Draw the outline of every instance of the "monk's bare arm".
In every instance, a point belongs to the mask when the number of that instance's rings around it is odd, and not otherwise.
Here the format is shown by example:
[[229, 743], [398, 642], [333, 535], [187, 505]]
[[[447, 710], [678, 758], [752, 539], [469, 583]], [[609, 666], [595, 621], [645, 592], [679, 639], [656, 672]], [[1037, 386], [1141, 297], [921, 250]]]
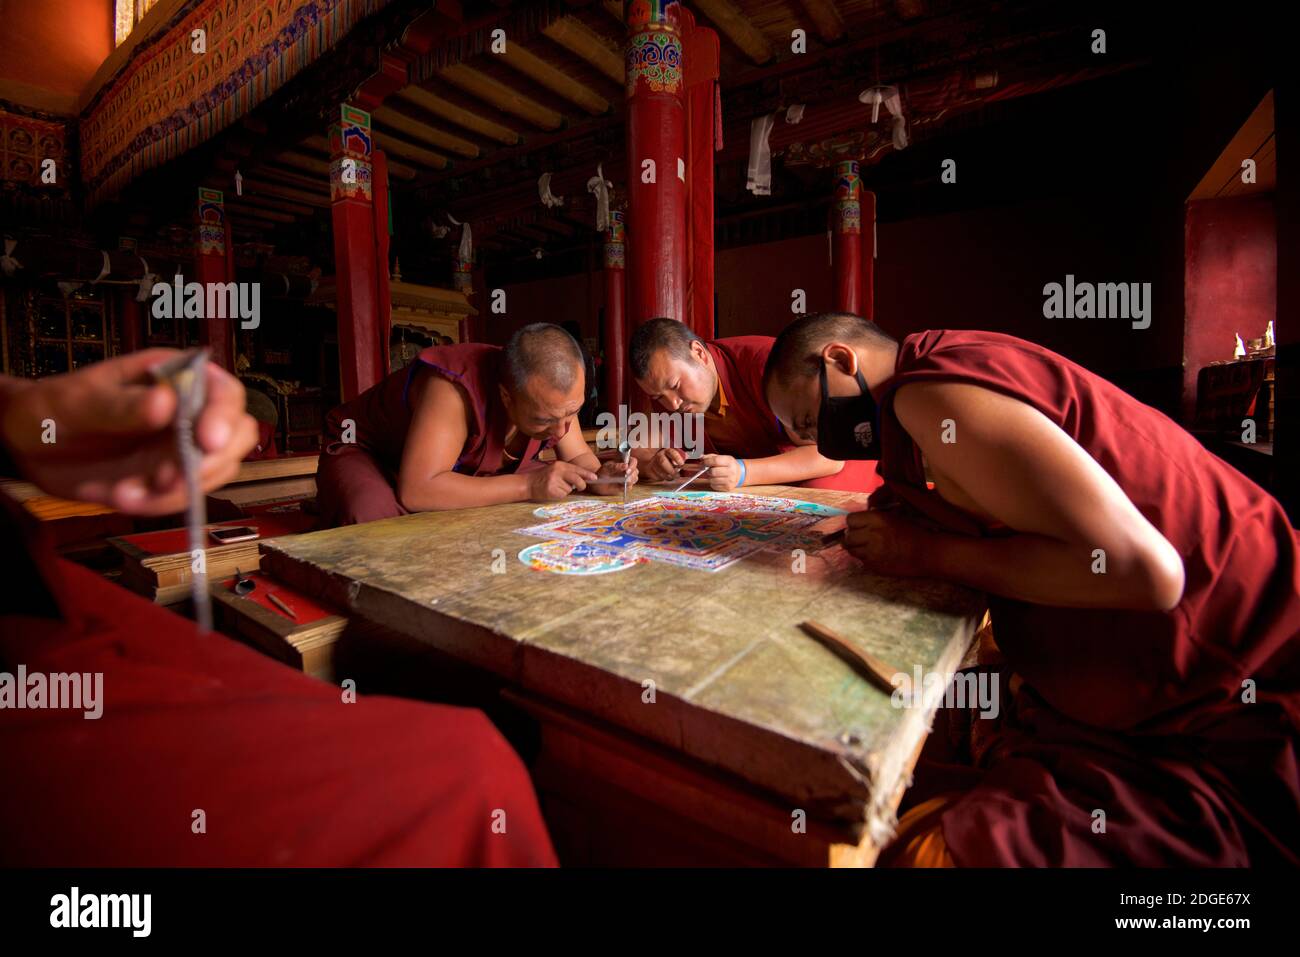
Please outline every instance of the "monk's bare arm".
[[597, 456], [593, 453], [583, 437], [581, 427], [576, 416], [572, 416], [569, 421], [567, 430], [556, 446], [556, 455], [558, 459], [569, 462], [594, 472], [599, 470], [601, 464]]
[[826, 458], [820, 454], [815, 446], [802, 446], [770, 457], [745, 459], [746, 470], [745, 485], [789, 484], [800, 481], [825, 477], [839, 473], [843, 468], [844, 463]]
[[476, 477], [453, 472], [468, 436], [466, 400], [458, 387], [442, 377], [428, 374], [418, 388], [411, 389], [412, 417], [398, 475], [397, 492], [404, 507], [412, 511], [444, 510], [525, 501], [530, 496], [527, 476], [518, 474]]
[[557, 459], [594, 473], [602, 479], [617, 478], [618, 482], [603, 482], [592, 484], [586, 491], [601, 495], [612, 495], [621, 491], [624, 470], [628, 473], [628, 485], [635, 485], [638, 480], [638, 461], [634, 458], [630, 459], [629, 466], [625, 469], [621, 458], [602, 463], [583, 438], [576, 416], [571, 419], [568, 429], [556, 446]]
[[937, 535], [929, 555], [930, 573], [1004, 596], [1047, 605], [1168, 611], [1180, 601], [1185, 579], [1182, 561], [1173, 546], [1137, 509], [1110, 475], [1063, 431], [1033, 407], [1008, 396], [965, 383], [924, 383], [903, 387], [895, 397], [895, 409], [904, 427], [920, 446], [932, 468], [984, 513], [1019, 533], [1005, 538], [976, 539], [949, 535]]

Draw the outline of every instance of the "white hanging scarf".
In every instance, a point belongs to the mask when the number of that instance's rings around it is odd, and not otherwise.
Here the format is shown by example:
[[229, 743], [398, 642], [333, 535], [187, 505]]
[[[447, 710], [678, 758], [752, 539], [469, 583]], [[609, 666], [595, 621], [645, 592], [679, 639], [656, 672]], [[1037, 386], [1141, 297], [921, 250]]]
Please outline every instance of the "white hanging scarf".
[[152, 293], [152, 288], [157, 280], [157, 276], [150, 271], [147, 261], [143, 257], [139, 257], [143, 270], [136, 298], [136, 302], [147, 302]]
[[5, 276], [12, 276], [18, 269], [22, 268], [22, 264], [14, 258], [12, 254], [17, 244], [16, 240], [6, 237], [4, 240], [4, 253], [0, 258], [0, 270], [2, 270]]
[[453, 224], [463, 226], [457, 256], [461, 263], [473, 263], [473, 247], [471, 227], [468, 222], [461, 223], [448, 212], [447, 217]]
[[552, 175], [549, 171], [539, 176], [538, 186], [539, 196], [543, 204], [548, 208], [563, 206], [565, 201], [563, 197], [555, 196], [550, 189], [550, 182]]
[[769, 138], [775, 119], [773, 113], [755, 118], [751, 123], [751, 136], [746, 188], [755, 195], [771, 195], [771, 156]]
[[603, 164], [598, 164], [597, 175], [589, 179], [587, 183], [587, 190], [595, 196], [596, 206], [596, 230], [602, 233], [607, 229], [609, 221], [610, 197], [610, 191], [613, 185], [611, 181], [605, 179], [603, 173]]

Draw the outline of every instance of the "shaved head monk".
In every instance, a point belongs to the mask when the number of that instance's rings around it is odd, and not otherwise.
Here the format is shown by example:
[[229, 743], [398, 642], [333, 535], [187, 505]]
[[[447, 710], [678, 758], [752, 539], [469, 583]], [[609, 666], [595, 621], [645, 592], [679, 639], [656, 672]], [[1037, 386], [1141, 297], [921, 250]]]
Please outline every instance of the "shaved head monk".
[[999, 719], [972, 719], [961, 788], [935, 784], [940, 769], [922, 761], [916, 778], [936, 794], [901, 820], [896, 861], [992, 865], [1240, 865], [1300, 861], [1300, 776], [1297, 772], [1300, 691], [1300, 562], [1296, 533], [1276, 499], [1205, 449], [1177, 424], [1079, 365], [1030, 342], [995, 333], [941, 330], [918, 333], [899, 343], [856, 315], [830, 314], [798, 319], [776, 341], [764, 373], [772, 408], [796, 440], [832, 452], [877, 455], [885, 487], [871, 497], [870, 510], [851, 515], [844, 547], [879, 574], [947, 579], [988, 593], [993, 636], [1003, 659], [1003, 705]]
[[[519, 329], [504, 348], [482, 344], [426, 347], [408, 369], [400, 370], [328, 415], [317, 480], [322, 520], [328, 526], [359, 523], [420, 511], [462, 508], [521, 501], [556, 501], [602, 478], [611, 480], [592, 487], [605, 495], [622, 488], [623, 462], [601, 463], [584, 441], [576, 418], [585, 398], [584, 362], [579, 346], [567, 332], [552, 324], [538, 323]], [[555, 462], [538, 462], [539, 453], [553, 448]], [[636, 465], [628, 464], [629, 484], [636, 481]]]
[[[639, 325], [630, 342], [630, 368], [640, 388], [656, 403], [671, 412], [703, 415], [707, 487], [726, 492], [745, 485], [796, 484], [811, 487], [869, 492], [880, 484], [871, 461], [847, 463], [826, 458], [814, 448], [796, 448], [784, 434], [762, 391], [762, 373], [774, 339], [763, 336], [743, 336], [704, 341], [681, 322], [668, 318], [656, 318]], [[687, 458], [679, 448], [635, 450], [643, 480], [662, 481], [675, 477]]]

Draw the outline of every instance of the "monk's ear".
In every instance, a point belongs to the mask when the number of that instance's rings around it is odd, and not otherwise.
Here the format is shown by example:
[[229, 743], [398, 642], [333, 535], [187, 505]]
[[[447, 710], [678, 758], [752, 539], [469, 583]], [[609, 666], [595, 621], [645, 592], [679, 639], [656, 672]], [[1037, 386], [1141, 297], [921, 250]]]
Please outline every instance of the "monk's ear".
[[504, 406], [509, 410], [512, 406], [512, 396], [511, 394], [504, 384], [499, 383], [498, 386], [500, 396]]
[[709, 353], [702, 340], [691, 340], [690, 349], [693, 356], [698, 363], [708, 365]]
[[824, 347], [821, 354], [823, 359], [834, 368], [846, 375], [852, 376], [858, 371], [858, 360], [855, 350], [847, 344], [836, 342], [831, 342]]

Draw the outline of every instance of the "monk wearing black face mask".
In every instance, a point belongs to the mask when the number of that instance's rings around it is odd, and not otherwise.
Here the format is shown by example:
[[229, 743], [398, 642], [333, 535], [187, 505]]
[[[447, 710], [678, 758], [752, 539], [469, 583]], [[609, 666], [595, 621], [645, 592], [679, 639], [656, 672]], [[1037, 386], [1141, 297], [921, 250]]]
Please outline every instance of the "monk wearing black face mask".
[[[1058, 354], [1011, 336], [975, 331], [928, 331], [896, 342], [859, 316], [827, 313], [794, 321], [774, 343], [765, 371], [765, 391], [773, 410], [796, 440], [844, 452], [873, 417], [885, 487], [871, 496], [870, 511], [851, 514], [844, 547], [878, 574], [948, 579], [988, 593], [993, 636], [1004, 659], [1001, 686], [1012, 696], [963, 771], [971, 786], [937, 795], [901, 821], [895, 862], [971, 865], [1248, 865], [1300, 861], [1300, 742], [1300, 541], [1278, 502], [1162, 414]], [[1105, 831], [1094, 830], [1096, 808], [1106, 812]]]

